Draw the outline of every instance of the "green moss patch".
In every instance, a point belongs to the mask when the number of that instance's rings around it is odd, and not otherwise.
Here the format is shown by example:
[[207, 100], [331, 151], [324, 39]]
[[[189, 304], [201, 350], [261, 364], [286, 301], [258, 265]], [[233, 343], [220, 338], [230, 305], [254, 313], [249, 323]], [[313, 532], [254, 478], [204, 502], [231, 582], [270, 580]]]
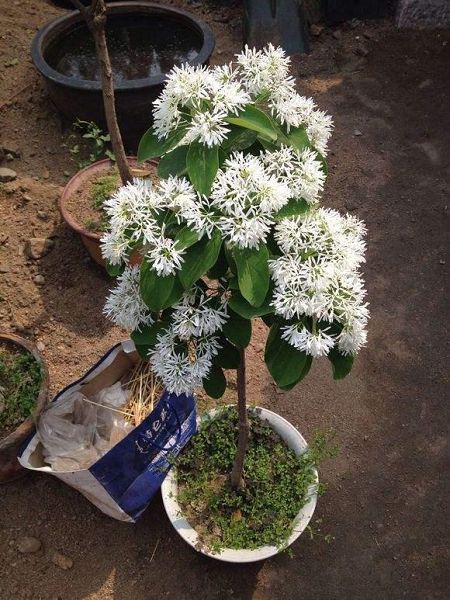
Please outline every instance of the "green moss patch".
[[10, 347], [6, 345], [0, 345], [0, 428], [9, 429], [19, 424], [32, 414], [40, 389], [42, 378], [41, 366], [31, 353]]
[[232, 490], [229, 479], [237, 446], [238, 416], [234, 408], [226, 407], [215, 418], [202, 423], [197, 434], [176, 461], [178, 484], [178, 499], [184, 515], [200, 536], [201, 543], [216, 553], [224, 548], [239, 549], [255, 549], [264, 545], [284, 546], [291, 534], [294, 518], [308, 500], [308, 489], [315, 481], [315, 467], [321, 458], [331, 454], [323, 435], [318, 436], [306, 453], [298, 458], [266, 421], [261, 421], [255, 409], [249, 409], [251, 433], [244, 471], [245, 489], [241, 491]]

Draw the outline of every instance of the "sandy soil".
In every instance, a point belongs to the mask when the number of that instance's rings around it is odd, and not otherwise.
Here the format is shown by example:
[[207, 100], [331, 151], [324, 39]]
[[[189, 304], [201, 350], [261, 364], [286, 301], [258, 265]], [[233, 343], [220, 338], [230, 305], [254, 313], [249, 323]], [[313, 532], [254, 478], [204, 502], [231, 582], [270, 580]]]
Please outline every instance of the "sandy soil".
[[[447, 99], [450, 91], [450, 32], [398, 32], [387, 21], [340, 27], [340, 34], [326, 29], [312, 39], [312, 53], [295, 61], [300, 88], [335, 116], [335, 130], [329, 158], [330, 171], [324, 203], [364, 218], [370, 231], [366, 275], [372, 314], [368, 347], [359, 357], [351, 376], [339, 383], [333, 382], [327, 362], [317, 362], [308, 378], [291, 393], [277, 393], [262, 364], [265, 328], [258, 323], [250, 351], [249, 396], [253, 401], [278, 411], [309, 437], [315, 428], [335, 428], [341, 454], [323, 467], [321, 477], [330, 483], [328, 493], [320, 500], [316, 514], [323, 531], [336, 537], [330, 545], [303, 535], [293, 547], [293, 559], [284, 554], [261, 564], [238, 567], [207, 560], [194, 552], [171, 529], [158, 496], [136, 526], [120, 524], [103, 515], [73, 490], [48, 476], [33, 476], [0, 488], [0, 599], [125, 600], [139, 598], [226, 600], [394, 599], [401, 598], [434, 600], [448, 598], [445, 498], [449, 486], [445, 474], [448, 412], [446, 398], [447, 366], [445, 282], [448, 275], [448, 242], [446, 222], [450, 172]], [[29, 47], [34, 30], [62, 11], [46, 1], [0, 2], [0, 144], [19, 147], [22, 157], [3, 164], [17, 171], [19, 177], [0, 190], [0, 327], [40, 341], [49, 366], [53, 393], [79, 376], [124, 334], [102, 317], [102, 306], [111, 281], [89, 258], [80, 242], [61, 222], [55, 203], [68, 176], [76, 170], [64, 145], [67, 133], [49, 103], [43, 86], [29, 59]], [[212, 62], [226, 62], [240, 46], [240, 9], [204, 9], [201, 3], [179, 2], [211, 23], [219, 41]], [[30, 260], [23, 251], [27, 239], [50, 237], [55, 244], [41, 260]], [[20, 554], [15, 542], [26, 534], [40, 539], [43, 548], [32, 554]], [[50, 560], [55, 549], [73, 560], [73, 567], [65, 572]]]

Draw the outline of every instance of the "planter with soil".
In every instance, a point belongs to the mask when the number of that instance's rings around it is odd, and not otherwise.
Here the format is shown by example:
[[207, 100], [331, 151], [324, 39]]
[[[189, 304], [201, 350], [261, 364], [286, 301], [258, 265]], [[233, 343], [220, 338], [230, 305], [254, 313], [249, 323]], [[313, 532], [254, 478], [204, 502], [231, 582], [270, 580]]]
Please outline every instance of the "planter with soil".
[[24, 475], [28, 472], [20, 466], [17, 456], [21, 446], [33, 430], [35, 418], [41, 413], [47, 402], [49, 381], [47, 368], [36, 347], [29, 341], [11, 334], [0, 333], [0, 483], [6, 483]]
[[[208, 26], [193, 15], [178, 9], [148, 2], [130, 1], [113, 3], [108, 6], [106, 32], [113, 73], [117, 114], [120, 129], [126, 148], [135, 152], [139, 140], [148, 127], [151, 116], [151, 105], [160, 92], [167, 73], [176, 65], [187, 63], [191, 65], [203, 65], [207, 64], [214, 48], [214, 35]], [[52, 21], [39, 30], [33, 41], [31, 52], [34, 64], [45, 79], [51, 101], [62, 114], [72, 122], [78, 119], [94, 122], [106, 130], [106, 124], [100, 78], [100, 71], [93, 40], [87, 27], [77, 10]]]
[[308, 525], [316, 506], [318, 490], [318, 474], [315, 466], [320, 454], [320, 448], [309, 447], [301, 434], [286, 420], [272, 411], [262, 408], [248, 409], [251, 433], [245, 466], [245, 488], [238, 493], [230, 487], [229, 476], [235, 452], [238, 415], [234, 406], [209, 412], [201, 418], [199, 431], [176, 462], [162, 486], [162, 495], [166, 511], [175, 529], [186, 542], [205, 555], [225, 562], [240, 563], [255, 562], [275, 555], [292, 544]]
[[[80, 236], [89, 253], [95, 262], [104, 267], [106, 263], [102, 256], [100, 246], [100, 240], [108, 225], [102, 208], [103, 202], [113, 194], [121, 184], [118, 172], [113, 162], [108, 159], [104, 159], [96, 162], [76, 173], [65, 187], [59, 201], [59, 208], [62, 216], [68, 226]], [[139, 170], [139, 176], [143, 173], [150, 178], [153, 183], [158, 182], [157, 170], [157, 162], [148, 160], [143, 168]], [[138, 164], [135, 158], [129, 156], [128, 161], [133, 168]]]

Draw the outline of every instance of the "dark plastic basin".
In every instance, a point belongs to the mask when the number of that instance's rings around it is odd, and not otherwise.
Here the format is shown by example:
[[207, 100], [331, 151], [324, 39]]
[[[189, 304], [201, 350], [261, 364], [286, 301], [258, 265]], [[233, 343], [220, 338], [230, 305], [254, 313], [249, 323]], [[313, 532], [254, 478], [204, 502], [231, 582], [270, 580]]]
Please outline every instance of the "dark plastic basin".
[[[135, 150], [141, 136], [151, 123], [152, 102], [160, 92], [167, 73], [173, 65], [187, 62], [192, 65], [207, 64], [214, 48], [214, 35], [208, 26], [187, 12], [157, 4], [130, 1], [108, 4], [107, 33], [115, 83], [116, 108], [124, 142], [128, 150]], [[77, 118], [97, 123], [106, 129], [98, 67], [93, 56], [93, 39], [77, 10], [50, 22], [37, 32], [32, 44], [32, 56], [34, 64], [46, 80], [50, 98], [58, 110], [72, 123]]]

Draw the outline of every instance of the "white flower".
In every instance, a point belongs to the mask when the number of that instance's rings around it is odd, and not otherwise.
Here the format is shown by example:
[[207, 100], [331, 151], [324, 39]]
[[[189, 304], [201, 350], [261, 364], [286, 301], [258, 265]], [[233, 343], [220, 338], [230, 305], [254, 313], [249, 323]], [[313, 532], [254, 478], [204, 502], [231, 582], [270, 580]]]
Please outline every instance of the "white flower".
[[158, 193], [164, 205], [176, 212], [184, 207], [189, 206], [197, 201], [197, 195], [192, 185], [187, 179], [174, 176], [170, 176], [169, 178], [161, 180], [158, 187]]
[[240, 248], [258, 248], [261, 243], [265, 241], [270, 230], [271, 222], [266, 216], [249, 216], [244, 214], [235, 216], [224, 216], [219, 219], [218, 226], [224, 237], [228, 239], [232, 245], [236, 245]]
[[262, 157], [249, 155], [245, 156], [241, 153], [233, 153], [225, 162], [222, 169], [218, 172], [211, 195], [211, 207], [222, 213], [217, 222], [217, 226], [225, 237], [234, 245], [244, 248], [257, 248], [261, 242], [265, 240], [273, 222], [272, 216], [288, 202], [290, 193], [288, 186], [276, 177], [266, 172]]
[[172, 330], [181, 339], [188, 339], [193, 336], [197, 337], [201, 337], [213, 334], [221, 330], [228, 317], [226, 303], [221, 301], [216, 298], [200, 293], [199, 295], [195, 289], [183, 295], [183, 298], [173, 307], [174, 311], [171, 316], [172, 322]]
[[[322, 321], [339, 323], [342, 327], [338, 345], [342, 353], [355, 353], [365, 342], [365, 325], [368, 319], [368, 310], [363, 282], [358, 270], [359, 266], [364, 260], [365, 245], [362, 237], [365, 231], [364, 225], [353, 217], [340, 215], [335, 210], [319, 209], [300, 216], [281, 220], [275, 227], [275, 239], [283, 255], [268, 262], [275, 286], [272, 303], [276, 313], [288, 320], [307, 316]], [[285, 331], [290, 343], [310, 353], [321, 351], [329, 341], [323, 330], [314, 335], [319, 337], [319, 343], [313, 340], [305, 327], [290, 326]]]
[[216, 336], [210, 336], [193, 339], [191, 344], [185, 341], [181, 341], [173, 330], [168, 330], [158, 336], [156, 345], [150, 352], [149, 359], [154, 371], [169, 392], [177, 394], [190, 394], [198, 387], [202, 386], [202, 381], [209, 373], [212, 363], [212, 358], [219, 352], [220, 345]]
[[306, 132], [313, 145], [319, 152], [325, 156], [327, 152], [327, 147], [333, 126], [332, 116], [327, 115], [324, 111], [315, 110], [310, 115], [307, 122]]
[[365, 323], [358, 320], [355, 320], [344, 327], [338, 337], [338, 347], [342, 354], [347, 355], [351, 354], [352, 355], [356, 354], [366, 343], [367, 339], [367, 332], [365, 328]]
[[247, 90], [254, 98], [261, 94], [268, 93], [273, 89], [279, 86], [284, 86], [290, 81], [289, 74], [290, 59], [285, 54], [284, 50], [281, 47], [275, 48], [271, 43], [262, 50], [250, 49], [247, 45], [242, 53], [237, 55], [236, 58], [240, 78]]
[[327, 355], [333, 346], [335, 341], [334, 338], [326, 333], [327, 330], [323, 330], [319, 329], [315, 332], [311, 332], [302, 324], [287, 326], [281, 328], [282, 332], [282, 338], [286, 340], [292, 346], [314, 357], [317, 357]]
[[228, 114], [222, 110], [216, 108], [211, 111], [199, 112], [195, 113], [187, 133], [191, 142], [198, 139], [199, 142], [209, 147], [220, 145], [230, 131], [224, 120]]
[[307, 123], [315, 107], [313, 99], [302, 96], [295, 92], [294, 86], [285, 85], [274, 88], [271, 94], [268, 104], [272, 114], [280, 123], [285, 125], [289, 133], [291, 127], [299, 127]]
[[165, 237], [163, 234], [153, 240], [154, 246], [148, 250], [146, 256], [153, 270], [156, 271], [159, 276], [166, 276], [175, 274], [181, 267], [183, 262], [183, 257], [184, 251], [177, 249], [176, 244], [171, 238]]
[[140, 328], [140, 326], [152, 324], [154, 321], [150, 311], [141, 298], [139, 290], [139, 267], [136, 266], [131, 268], [125, 268], [124, 273], [117, 278], [117, 286], [111, 290], [109, 297], [107, 299], [103, 312], [107, 316], [117, 325], [129, 331], [135, 330]]
[[119, 265], [126, 260], [128, 252], [130, 249], [130, 243], [123, 230], [117, 231], [117, 229], [112, 229], [111, 231], [104, 233], [101, 239], [101, 249], [102, 257], [108, 262], [113, 265]]
[[309, 149], [305, 149], [302, 153], [297, 153], [294, 149], [283, 146], [280, 149], [272, 152], [266, 152], [263, 156], [264, 162], [268, 172], [274, 174], [288, 186], [290, 191], [290, 197], [297, 199], [303, 199], [310, 204], [314, 204], [318, 202], [320, 194], [323, 190], [326, 177], [323, 171], [321, 163], [317, 158], [317, 153]]

